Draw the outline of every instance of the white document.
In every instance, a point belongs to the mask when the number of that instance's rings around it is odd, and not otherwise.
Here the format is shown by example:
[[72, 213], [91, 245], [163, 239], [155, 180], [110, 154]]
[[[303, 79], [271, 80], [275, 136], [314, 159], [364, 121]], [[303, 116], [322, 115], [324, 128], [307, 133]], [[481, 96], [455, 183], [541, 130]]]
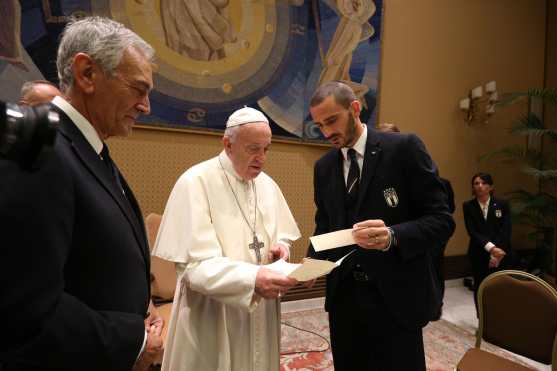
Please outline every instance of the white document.
[[271, 264], [266, 265], [265, 267], [296, 279], [301, 282], [308, 281], [330, 273], [335, 268], [339, 266], [345, 258], [354, 252], [356, 250], [353, 250], [347, 254], [336, 262], [333, 262], [325, 260], [306, 258], [302, 263], [289, 263], [282, 259], [280, 259]]
[[306, 258], [301, 266], [296, 269], [291, 273], [287, 276], [297, 279], [299, 281], [303, 282], [311, 280], [327, 274], [337, 267], [336, 263], [325, 260]]
[[352, 233], [353, 229], [345, 229], [337, 231], [310, 237], [310, 240], [315, 251], [317, 252], [331, 249], [345, 246], [355, 244], [355, 242]]
[[283, 274], [287, 276], [291, 273], [296, 269], [302, 265], [303, 264], [295, 263], [291, 263], [287, 262], [283, 259], [280, 259], [270, 264], [265, 265], [265, 268], [271, 269], [272, 270]]

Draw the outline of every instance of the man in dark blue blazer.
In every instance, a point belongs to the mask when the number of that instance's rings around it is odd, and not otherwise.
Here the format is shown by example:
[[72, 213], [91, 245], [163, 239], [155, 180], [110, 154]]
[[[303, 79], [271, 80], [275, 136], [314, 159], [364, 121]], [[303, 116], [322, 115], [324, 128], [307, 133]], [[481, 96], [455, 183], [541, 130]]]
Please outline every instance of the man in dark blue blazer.
[[150, 297], [150, 259], [142, 216], [137, 201], [123, 176], [111, 159], [104, 141], [111, 136], [127, 136], [136, 118], [150, 111], [148, 94], [152, 87], [152, 69], [153, 49], [138, 36], [118, 23], [105, 18], [93, 17], [73, 22], [66, 27], [60, 43], [57, 62], [61, 88], [66, 98], [55, 97], [52, 108], [60, 113], [61, 122], [55, 147], [38, 170], [26, 173], [7, 161], [0, 161], [0, 224], [2, 229], [1, 272], [2, 291], [0, 308], [4, 329], [0, 351], [0, 369], [7, 370], [100, 370], [128, 371], [132, 369], [145, 369], [161, 349], [160, 326], [156, 318], [146, 318]]
[[[440, 248], [433, 251], [431, 255], [436, 269], [438, 283], [440, 290], [441, 303], [436, 315], [431, 320], [438, 320], [441, 318], [443, 301], [445, 289], [444, 253], [448, 242], [447, 240], [445, 244], [441, 244]], [[450, 181], [444, 178], [440, 177], [440, 179], [446, 194], [448, 209], [451, 215], [454, 214], [455, 209], [454, 194]], [[395, 124], [387, 123], [379, 123], [376, 128], [378, 131], [385, 132], [393, 132], [400, 133], [399, 129]]]
[[361, 123], [359, 117], [361, 106], [351, 88], [340, 82], [331, 82], [321, 86], [315, 93], [310, 103], [310, 113], [323, 134], [335, 147], [316, 162], [314, 173], [314, 193], [316, 208], [316, 235], [352, 227], [356, 245], [316, 253], [310, 246], [308, 256], [335, 261], [349, 252], [355, 250], [338, 268], [328, 275], [325, 307], [329, 314], [330, 329], [335, 370], [425, 370], [422, 329], [433, 316], [441, 303], [431, 253], [448, 239], [454, 230], [454, 222], [448, 210], [445, 192], [437, 174], [435, 166], [420, 139], [414, 135], [377, 132]]

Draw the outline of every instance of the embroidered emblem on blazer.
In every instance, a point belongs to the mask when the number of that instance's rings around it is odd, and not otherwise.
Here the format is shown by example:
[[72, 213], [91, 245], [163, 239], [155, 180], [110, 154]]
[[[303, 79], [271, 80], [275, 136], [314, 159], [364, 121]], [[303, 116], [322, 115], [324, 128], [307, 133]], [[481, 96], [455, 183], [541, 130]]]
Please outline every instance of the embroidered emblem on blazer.
[[395, 189], [391, 187], [384, 190], [383, 193], [388, 206], [393, 207], [393, 208], [398, 206], [398, 204], [399, 200]]
[[497, 218], [501, 218], [502, 216], [502, 210], [500, 209], [496, 209], [495, 211], [495, 215]]

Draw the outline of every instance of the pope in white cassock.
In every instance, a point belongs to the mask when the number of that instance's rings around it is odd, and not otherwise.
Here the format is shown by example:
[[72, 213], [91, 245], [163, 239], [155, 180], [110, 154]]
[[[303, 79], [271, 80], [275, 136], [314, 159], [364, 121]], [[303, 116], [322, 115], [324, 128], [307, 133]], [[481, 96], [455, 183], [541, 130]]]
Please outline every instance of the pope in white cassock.
[[286, 202], [277, 184], [262, 170], [271, 141], [271, 131], [266, 117], [259, 111], [247, 107], [236, 111], [229, 117], [223, 139], [224, 149], [218, 156], [189, 168], [178, 180], [168, 200], [153, 253], [158, 257], [175, 262], [178, 274], [178, 280], [165, 348], [162, 371], [268, 371], [279, 370], [280, 348], [280, 296], [298, 281], [268, 269], [264, 265], [280, 258], [288, 259], [291, 242], [299, 238], [300, 233]]

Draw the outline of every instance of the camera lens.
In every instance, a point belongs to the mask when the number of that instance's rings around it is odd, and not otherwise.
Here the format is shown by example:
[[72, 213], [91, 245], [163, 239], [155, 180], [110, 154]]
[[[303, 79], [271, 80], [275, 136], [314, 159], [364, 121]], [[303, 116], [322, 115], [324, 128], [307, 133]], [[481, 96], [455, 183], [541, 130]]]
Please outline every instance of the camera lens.
[[31, 168], [36, 161], [43, 148], [52, 146], [56, 136], [56, 129], [59, 123], [59, 114], [51, 110], [50, 105], [43, 105], [31, 107], [17, 105], [10, 103], [0, 104], [0, 155], [6, 158], [18, 162], [23, 168]]

